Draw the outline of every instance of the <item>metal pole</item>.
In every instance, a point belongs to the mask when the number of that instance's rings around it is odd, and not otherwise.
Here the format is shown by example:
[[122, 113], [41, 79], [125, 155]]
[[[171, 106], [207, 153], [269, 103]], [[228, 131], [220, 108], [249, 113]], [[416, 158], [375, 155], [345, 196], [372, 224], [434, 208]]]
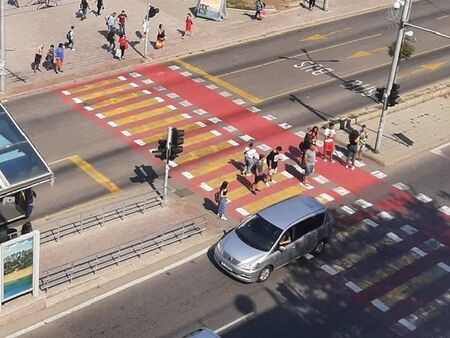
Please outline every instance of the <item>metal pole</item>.
[[4, 13], [5, 9], [5, 0], [0, 0], [0, 92], [4, 93], [5, 91], [5, 85], [6, 67], [5, 62], [6, 64], [5, 55], [5, 17]]
[[165, 167], [165, 171], [163, 187], [163, 203], [167, 205], [168, 197], [168, 180], [170, 168], [169, 163], [170, 152], [171, 144], [172, 132], [172, 128], [168, 127], [167, 137], [166, 154]]
[[148, 48], [148, 37], [149, 27], [150, 21], [148, 16], [149, 10], [151, 6], [149, 2], [147, 9], [147, 14], [146, 14], [143, 26], [144, 34], [144, 40], [145, 38], [144, 45], [144, 58], [148, 57], [147, 56]]
[[324, 0], [323, 6], [323, 10], [325, 11], [329, 11], [329, 0]]
[[402, 16], [399, 26], [399, 29], [395, 48], [388, 81], [385, 93], [383, 99], [383, 104], [375, 145], [374, 150], [377, 154], [380, 149], [388, 107], [388, 98], [390, 94], [397, 75], [398, 67], [400, 56], [401, 49], [405, 35], [405, 22], [407, 22], [409, 16], [411, 5], [411, 0], [405, 0], [405, 3], [403, 7]]

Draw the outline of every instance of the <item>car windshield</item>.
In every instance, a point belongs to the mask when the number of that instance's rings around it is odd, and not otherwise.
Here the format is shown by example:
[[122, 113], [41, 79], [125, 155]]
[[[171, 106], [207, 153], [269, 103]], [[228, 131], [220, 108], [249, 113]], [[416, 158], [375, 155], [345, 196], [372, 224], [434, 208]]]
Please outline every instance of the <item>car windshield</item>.
[[255, 248], [262, 251], [269, 251], [280, 236], [283, 231], [258, 215], [256, 215], [246, 222], [245, 222], [236, 229], [236, 233], [239, 238], [246, 244]]

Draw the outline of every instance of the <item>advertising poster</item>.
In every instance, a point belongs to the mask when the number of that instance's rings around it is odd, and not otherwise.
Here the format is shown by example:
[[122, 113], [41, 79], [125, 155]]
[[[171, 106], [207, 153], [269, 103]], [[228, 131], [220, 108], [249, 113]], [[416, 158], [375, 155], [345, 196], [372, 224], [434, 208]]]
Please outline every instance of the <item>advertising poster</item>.
[[197, 5], [196, 16], [214, 20], [218, 21], [226, 19], [226, 0], [199, 0]]
[[33, 232], [6, 242], [1, 245], [1, 277], [2, 283], [1, 292], [1, 298], [2, 302], [6, 301], [29, 292], [35, 292], [36, 283], [38, 272], [35, 266], [39, 258], [35, 256], [39, 250], [35, 248], [38, 244], [39, 238], [38, 232]]

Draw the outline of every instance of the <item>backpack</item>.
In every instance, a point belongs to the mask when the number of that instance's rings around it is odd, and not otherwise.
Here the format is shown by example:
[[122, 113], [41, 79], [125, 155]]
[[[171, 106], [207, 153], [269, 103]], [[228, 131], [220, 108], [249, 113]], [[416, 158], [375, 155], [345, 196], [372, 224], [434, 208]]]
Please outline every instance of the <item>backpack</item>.
[[214, 196], [215, 202], [218, 203], [220, 202], [220, 191], [217, 191]]

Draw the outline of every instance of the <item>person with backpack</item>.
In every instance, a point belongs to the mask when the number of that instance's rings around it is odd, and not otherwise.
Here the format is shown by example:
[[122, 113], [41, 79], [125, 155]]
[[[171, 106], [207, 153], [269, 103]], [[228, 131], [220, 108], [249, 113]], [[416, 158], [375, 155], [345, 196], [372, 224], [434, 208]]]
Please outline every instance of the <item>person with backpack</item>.
[[116, 12], [114, 12], [107, 17], [106, 18], [106, 24], [108, 28], [108, 32], [113, 31], [115, 31], [116, 19]]
[[256, 195], [256, 192], [259, 191], [258, 186], [259, 182], [262, 182], [267, 183], [266, 178], [266, 176], [264, 172], [264, 158], [265, 158], [264, 154], [260, 154], [258, 159], [255, 163], [253, 167], [254, 179], [254, 183], [253, 181], [251, 192]]
[[352, 130], [349, 135], [349, 142], [347, 146], [348, 151], [347, 156], [347, 158], [345, 168], [349, 168], [350, 161], [352, 162], [351, 169], [351, 170], [355, 170], [355, 157], [358, 149], [358, 145], [360, 140], [360, 135], [358, 131], [356, 130]]
[[244, 168], [241, 174], [247, 176], [251, 176], [252, 170], [255, 160], [257, 153], [256, 149], [253, 148], [254, 144], [251, 141], [246, 148], [245, 146], [244, 153]]
[[120, 61], [121, 60], [125, 60], [125, 50], [128, 49], [128, 42], [127, 38], [125, 34], [123, 34], [119, 39], [119, 47], [121, 51]]
[[66, 37], [68, 41], [67, 46], [69, 49], [70, 47], [73, 52], [75, 50], [74, 45], [74, 26], [71, 26], [70, 30], [67, 32]]
[[262, 18], [264, 15], [265, 3], [263, 1], [259, 0], [255, 3], [256, 10], [254, 19], [258, 20], [262, 20]]
[[230, 184], [226, 181], [223, 181], [218, 192], [216, 192], [215, 197], [216, 203], [218, 203], [217, 215], [220, 219], [225, 220], [227, 220], [226, 215], [225, 217], [227, 203], [228, 203], [227, 197], [228, 189], [228, 184]]

